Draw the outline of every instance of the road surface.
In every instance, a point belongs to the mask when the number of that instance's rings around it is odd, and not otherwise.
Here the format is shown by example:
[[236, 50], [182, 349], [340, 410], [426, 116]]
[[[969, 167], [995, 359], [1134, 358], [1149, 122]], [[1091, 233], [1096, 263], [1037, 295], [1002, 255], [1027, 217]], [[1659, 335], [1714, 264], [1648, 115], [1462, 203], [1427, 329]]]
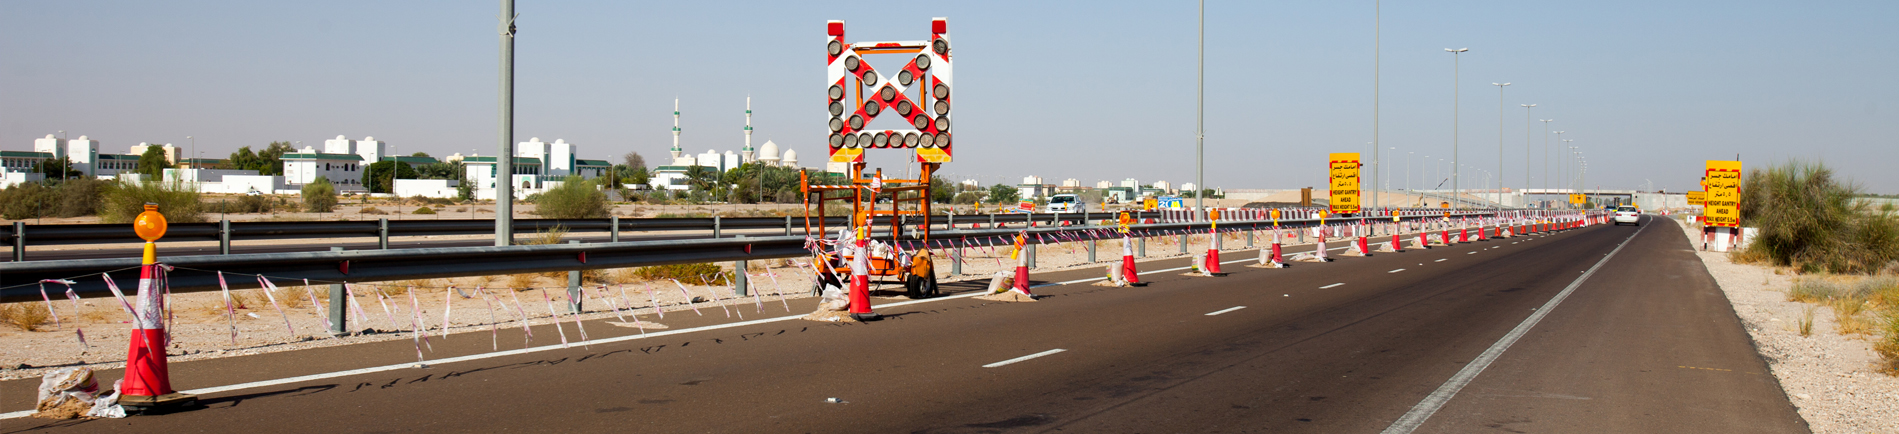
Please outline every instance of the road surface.
[[[879, 299], [883, 322], [836, 325], [789, 319], [785, 307], [740, 305], [750, 322], [728, 319], [718, 308], [641, 317], [672, 326], [671, 334], [559, 350], [553, 327], [536, 327], [534, 346], [555, 344], [555, 349], [319, 378], [208, 394], [203, 409], [168, 415], [79, 422], [4, 419], [0, 431], [177, 432], [453, 431], [464, 432], [1065, 432], [1723, 432], [1804, 432], [1808, 430], [1756, 352], [1728, 303], [1670, 220], [1647, 217], [1641, 227], [1600, 225], [1551, 235], [1495, 240], [1272, 270], [1227, 264], [1228, 278], [1190, 277], [1171, 270], [1143, 276], [1146, 288], [1109, 288], [1078, 284], [1042, 286], [1035, 303], [1001, 303], [956, 296], [899, 305], [900, 299]], [[173, 364], [173, 382], [188, 389], [416, 362], [411, 342], [393, 341]], [[432, 359], [489, 352], [492, 344], [481, 332], [434, 340]], [[0, 411], [26, 410], [36, 380], [0, 382]], [[1037, 274], [1038, 284], [1097, 277], [1097, 269]], [[639, 331], [589, 321], [591, 337], [637, 336]], [[498, 341], [504, 350], [524, 347], [521, 333], [503, 328]], [[1184, 266], [1182, 259], [1142, 263], [1147, 271]], [[792, 315], [810, 311], [812, 301], [791, 304]]]

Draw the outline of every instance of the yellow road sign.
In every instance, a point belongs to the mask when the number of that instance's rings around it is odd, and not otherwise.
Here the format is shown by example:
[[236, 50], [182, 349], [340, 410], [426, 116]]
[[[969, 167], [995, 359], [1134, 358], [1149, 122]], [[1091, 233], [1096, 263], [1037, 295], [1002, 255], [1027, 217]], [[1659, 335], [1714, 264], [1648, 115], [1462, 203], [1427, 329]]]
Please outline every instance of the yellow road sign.
[[1329, 174], [1330, 180], [1329, 203], [1330, 210], [1335, 213], [1358, 213], [1360, 209], [1360, 153], [1331, 153], [1329, 157]]
[[1686, 193], [1687, 203], [1692, 206], [1701, 206], [1705, 205], [1706, 199], [1706, 191], [1691, 191]]
[[1704, 225], [1716, 227], [1739, 227], [1740, 217], [1738, 211], [1739, 191], [1741, 180], [1742, 161], [1707, 160], [1705, 174], [1707, 187], [1703, 211]]

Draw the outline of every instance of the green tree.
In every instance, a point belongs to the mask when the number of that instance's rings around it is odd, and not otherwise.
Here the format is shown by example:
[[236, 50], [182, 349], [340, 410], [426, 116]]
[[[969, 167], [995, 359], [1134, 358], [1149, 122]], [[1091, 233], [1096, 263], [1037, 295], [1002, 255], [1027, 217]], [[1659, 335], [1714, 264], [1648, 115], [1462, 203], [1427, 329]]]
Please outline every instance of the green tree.
[[623, 161], [622, 165], [634, 169], [644, 171], [647, 167], [643, 157], [638, 152], [629, 152], [623, 156]]
[[425, 157], [432, 158], [428, 153], [418, 151], [420, 152], [416, 152], [411, 155], [413, 157]]
[[956, 193], [956, 189], [955, 185], [938, 175], [932, 175], [930, 188], [931, 196], [931, 201], [935, 203], [950, 203], [954, 198]]
[[32, 169], [36, 172], [45, 174], [45, 178], [50, 181], [69, 179], [84, 177], [84, 173], [73, 169], [70, 159], [65, 157], [54, 159], [47, 159], [43, 160]]
[[721, 174], [716, 168], [704, 166], [691, 166], [686, 173], [689, 185], [692, 190], [711, 194], [722, 192], [723, 188], [721, 184]]
[[398, 179], [418, 179], [418, 175], [415, 169], [405, 163], [401, 163], [393, 160], [386, 160], [373, 163], [365, 167], [362, 182], [372, 193], [388, 193], [393, 192], [393, 180]]
[[283, 175], [283, 167], [282, 156], [287, 153], [296, 153], [290, 142], [282, 141], [273, 141], [265, 149], [257, 154], [258, 160], [255, 167], [249, 170], [256, 170], [260, 175], [273, 176]]
[[157, 181], [162, 179], [163, 170], [174, 167], [166, 160], [163, 149], [158, 146], [148, 146], [144, 153], [141, 155], [137, 163], [136, 173], [143, 174], [151, 181]]
[[241, 170], [257, 170], [261, 176], [265, 172], [261, 169], [264, 163], [257, 154], [253, 152], [249, 146], [243, 146], [231, 154], [227, 159], [228, 164], [234, 169]]
[[1012, 204], [1020, 200], [1019, 190], [1014, 187], [1003, 184], [997, 184], [992, 186], [988, 189], [989, 193], [987, 202], [993, 204]]
[[333, 211], [338, 202], [338, 198], [334, 185], [325, 177], [318, 177], [315, 181], [307, 184], [301, 189], [301, 195], [304, 205], [304, 209], [308, 212], [325, 213]]

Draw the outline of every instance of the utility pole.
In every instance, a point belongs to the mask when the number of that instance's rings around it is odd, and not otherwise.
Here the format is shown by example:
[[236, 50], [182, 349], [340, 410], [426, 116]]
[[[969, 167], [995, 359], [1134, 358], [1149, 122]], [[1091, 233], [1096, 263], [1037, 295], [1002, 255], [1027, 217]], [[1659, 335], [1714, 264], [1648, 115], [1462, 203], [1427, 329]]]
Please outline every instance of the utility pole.
[[[1504, 87], [1508, 86], [1512, 83], [1492, 83], [1499, 88], [1499, 155], [1497, 179], [1501, 182], [1503, 171], [1503, 152], [1504, 148], [1503, 129], [1503, 118], [1504, 114], [1503, 91]], [[1502, 199], [1502, 183], [1499, 182], [1496, 194], [1496, 205], [1500, 210]], [[1485, 184], [1488, 185], [1488, 179]]]
[[[1205, 26], [1204, 11], [1205, 0], [1200, 0], [1199, 5], [1199, 47], [1196, 125], [1196, 178], [1195, 189], [1204, 189], [1204, 62], [1205, 58], [1204, 41], [1204, 30]], [[1195, 196], [1196, 220], [1205, 212], [1203, 195], [1196, 191]]]
[[1379, 182], [1382, 178], [1382, 170], [1380, 140], [1380, 121], [1379, 114], [1381, 101], [1380, 94], [1381, 30], [1381, 0], [1375, 0], [1374, 75], [1374, 121], [1373, 140], [1374, 160], [1373, 207], [1381, 206]]
[[1461, 172], [1458, 161], [1460, 156], [1459, 149], [1459, 101], [1460, 97], [1461, 53], [1467, 52], [1468, 48], [1451, 49], [1446, 47], [1445, 51], [1454, 53], [1454, 117], [1453, 128], [1454, 132], [1453, 153], [1451, 160], [1451, 183], [1453, 187], [1453, 207], [1461, 202], [1460, 176]]
[[495, 220], [495, 246], [509, 246], [512, 241], [512, 209], [513, 101], [513, 56], [516, 28], [515, 23], [514, 0], [501, 0], [501, 11], [499, 27], [500, 48], [499, 121], [499, 152], [496, 157], [495, 194], [496, 215]]

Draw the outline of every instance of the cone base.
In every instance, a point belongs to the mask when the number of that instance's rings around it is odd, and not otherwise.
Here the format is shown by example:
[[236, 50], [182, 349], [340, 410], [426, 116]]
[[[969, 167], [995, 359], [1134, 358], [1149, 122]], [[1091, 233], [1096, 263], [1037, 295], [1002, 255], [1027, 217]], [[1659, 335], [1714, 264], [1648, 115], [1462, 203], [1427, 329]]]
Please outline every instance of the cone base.
[[853, 320], [860, 321], [875, 321], [881, 319], [881, 315], [874, 313], [851, 313], [850, 316]]
[[175, 392], [159, 396], [125, 395], [120, 396], [118, 402], [128, 413], [144, 414], [149, 413], [157, 413], [188, 408], [197, 406], [197, 396]]

